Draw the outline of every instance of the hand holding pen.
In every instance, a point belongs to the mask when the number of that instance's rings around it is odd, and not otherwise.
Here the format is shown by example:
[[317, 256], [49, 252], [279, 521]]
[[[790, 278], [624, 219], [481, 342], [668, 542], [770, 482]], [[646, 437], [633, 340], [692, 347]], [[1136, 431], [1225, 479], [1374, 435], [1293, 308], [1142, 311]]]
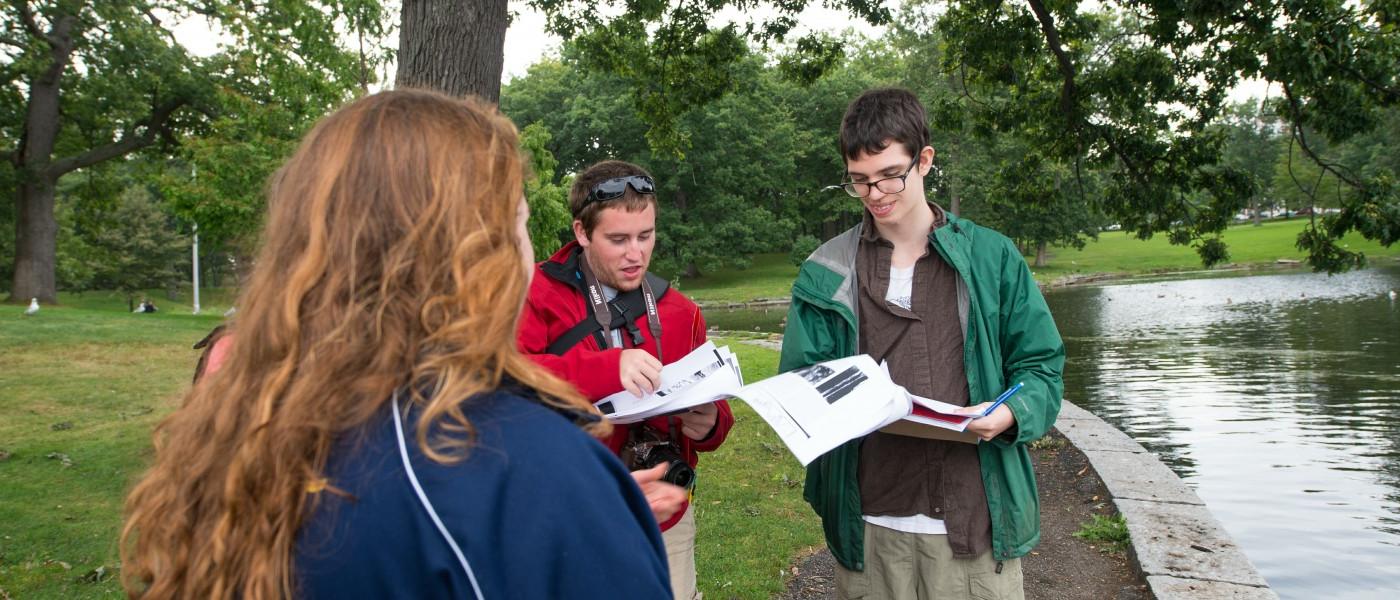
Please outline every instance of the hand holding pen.
[[975, 417], [968, 425], [966, 430], [978, 435], [983, 441], [989, 441], [1002, 433], [1015, 424], [1014, 414], [1009, 407], [1003, 408], [1003, 404], [1012, 396], [1021, 390], [1025, 384], [1018, 382], [997, 397], [994, 401], [965, 408], [959, 413]]

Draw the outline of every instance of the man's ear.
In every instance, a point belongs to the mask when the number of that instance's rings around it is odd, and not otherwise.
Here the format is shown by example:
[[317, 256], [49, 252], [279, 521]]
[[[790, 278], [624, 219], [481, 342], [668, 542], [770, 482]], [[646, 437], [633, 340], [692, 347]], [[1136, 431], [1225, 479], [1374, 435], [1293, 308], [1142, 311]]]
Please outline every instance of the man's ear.
[[932, 162], [935, 156], [935, 150], [930, 146], [925, 146], [920, 152], [918, 168], [921, 175], [927, 175], [931, 169]]
[[590, 241], [581, 221], [577, 219], [573, 221], [572, 228], [577, 241], [582, 247], [586, 248], [590, 245]]

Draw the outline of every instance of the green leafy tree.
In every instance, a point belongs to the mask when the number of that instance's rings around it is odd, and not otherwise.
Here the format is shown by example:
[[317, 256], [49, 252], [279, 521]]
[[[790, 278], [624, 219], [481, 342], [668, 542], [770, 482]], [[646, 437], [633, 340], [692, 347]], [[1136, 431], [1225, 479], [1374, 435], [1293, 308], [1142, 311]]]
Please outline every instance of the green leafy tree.
[[93, 225], [81, 233], [84, 238], [83, 252], [91, 269], [90, 284], [91, 288], [118, 290], [127, 296], [129, 307], [134, 307], [136, 298], [143, 290], [173, 287], [187, 276], [189, 241], [174, 229], [171, 219], [153, 193], [144, 186], [132, 185], [119, 195], [112, 206], [98, 208], [84, 219]]
[[1260, 224], [1263, 205], [1272, 202], [1275, 190], [1280, 189], [1275, 182], [1275, 165], [1279, 157], [1281, 131], [1277, 119], [1259, 110], [1259, 103], [1252, 101], [1234, 104], [1228, 108], [1222, 126], [1225, 130], [1226, 142], [1223, 152], [1223, 159], [1225, 163], [1249, 175], [1255, 185], [1249, 204], [1255, 224]]
[[558, 163], [547, 147], [551, 136], [544, 124], [537, 122], [526, 126], [520, 133], [520, 144], [528, 159], [531, 171], [525, 185], [525, 194], [531, 211], [528, 227], [536, 260], [542, 260], [557, 251], [565, 240], [570, 239], [572, 219], [568, 206], [568, 187], [555, 181], [555, 171]]
[[[791, 41], [780, 64], [787, 77], [810, 81], [829, 71], [845, 53], [839, 41], [819, 34], [808, 34], [794, 40], [787, 39], [802, 11], [815, 2], [811, 0], [713, 0], [705, 2], [662, 0], [608, 4], [621, 11], [598, 11], [603, 2], [572, 0], [530, 0], [547, 18], [548, 30], [574, 42], [581, 64], [588, 69], [617, 75], [626, 81], [632, 102], [646, 124], [646, 138], [657, 151], [681, 154], [687, 151], [691, 132], [679, 126], [678, 120], [687, 113], [740, 88], [738, 65], [748, 60], [750, 42], [766, 50], [783, 41]], [[891, 15], [881, 0], [825, 0], [823, 6], [842, 8], [871, 24], [885, 24]], [[766, 15], [762, 17], [742, 16], [725, 21], [714, 18], [729, 8], [739, 15]]]
[[[368, 73], [366, 55], [341, 47], [338, 25], [362, 32], [380, 32], [378, 4], [364, 0], [101, 0], [17, 0], [0, 7], [0, 43], [5, 61], [0, 72], [7, 84], [0, 96], [0, 156], [13, 172], [16, 233], [11, 299], [35, 297], [51, 303], [55, 297], [55, 190], [61, 177], [137, 152], [155, 152], [172, 147], [185, 135], [200, 133], [237, 101], [280, 105], [297, 115], [319, 116], [363, 86]], [[210, 58], [194, 57], [174, 40], [170, 28], [174, 21], [201, 16], [227, 33], [233, 40]]]
[[1031, 1], [1021, 4], [971, 0], [950, 3], [939, 24], [950, 47], [942, 68], [965, 77], [971, 91], [965, 108], [975, 127], [996, 131], [1016, 131], [1047, 156], [1109, 170], [1104, 205], [1109, 214], [1142, 238], [1165, 231], [1173, 243], [1195, 245], [1207, 266], [1226, 259], [1218, 234], [1255, 191], [1247, 174], [1222, 162], [1223, 134], [1214, 127], [1227, 107], [1227, 92], [1247, 77], [1276, 83], [1284, 95], [1271, 105], [1304, 154], [1355, 190], [1337, 216], [1311, 226], [1298, 237], [1316, 269], [1335, 271], [1360, 265], [1363, 257], [1338, 246], [1336, 240], [1353, 229], [1388, 246], [1400, 236], [1396, 189], [1390, 179], [1349, 174], [1314, 151], [1301, 133], [1309, 127], [1334, 144], [1377, 127], [1384, 108], [1400, 103], [1400, 35], [1395, 22], [1400, 13], [1391, 2], [1347, 3], [1325, 0], [1242, 2], [1147, 0], [1093, 3]]

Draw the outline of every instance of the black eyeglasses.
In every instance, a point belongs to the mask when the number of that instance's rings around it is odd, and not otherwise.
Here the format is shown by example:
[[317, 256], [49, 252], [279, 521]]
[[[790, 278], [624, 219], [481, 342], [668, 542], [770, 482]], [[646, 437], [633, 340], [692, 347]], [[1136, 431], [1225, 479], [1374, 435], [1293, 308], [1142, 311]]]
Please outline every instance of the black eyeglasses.
[[888, 177], [868, 182], [861, 182], [847, 181], [840, 184], [823, 188], [828, 190], [838, 188], [842, 189], [851, 196], [857, 198], [862, 198], [869, 194], [872, 187], [886, 194], [893, 194], [901, 192], [906, 188], [906, 180], [919, 161], [920, 157], [916, 156], [910, 166], [902, 175]]
[[598, 183], [592, 187], [583, 204], [585, 207], [595, 202], [605, 202], [622, 197], [625, 193], [627, 187], [631, 186], [633, 190], [639, 194], [655, 195], [655, 188], [654, 181], [648, 176], [635, 175], [608, 179]]

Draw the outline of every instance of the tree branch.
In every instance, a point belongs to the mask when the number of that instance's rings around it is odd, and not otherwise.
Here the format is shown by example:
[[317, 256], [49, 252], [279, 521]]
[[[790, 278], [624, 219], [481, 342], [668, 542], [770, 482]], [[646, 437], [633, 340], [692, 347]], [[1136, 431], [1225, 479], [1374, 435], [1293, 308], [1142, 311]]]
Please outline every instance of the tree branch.
[[35, 82], [44, 85], [56, 85], [62, 73], [71, 62], [71, 54], [74, 48], [71, 31], [77, 21], [77, 17], [73, 15], [65, 15], [54, 22], [49, 32], [43, 35], [50, 47], [50, 54], [53, 60], [49, 66]]
[[12, 0], [12, 4], [16, 7], [19, 13], [21, 23], [26, 31], [32, 36], [39, 38], [46, 37], [39, 27], [33, 13], [28, 4], [28, 0]]
[[1063, 47], [1052, 16], [1046, 7], [1043, 0], [1027, 0], [1040, 25], [1049, 48], [1054, 55], [1060, 71], [1064, 79], [1061, 97], [1061, 109], [1072, 122], [1076, 122], [1073, 109], [1076, 92], [1075, 78], [1076, 74], [1073, 64]]
[[[1315, 188], [1320, 185], [1321, 179], [1325, 172], [1320, 171], [1312, 189], [1305, 187], [1293, 170], [1293, 151], [1294, 147], [1297, 143], [1298, 138], [1291, 136], [1289, 145], [1288, 158], [1286, 164], [1286, 170], [1290, 178], [1294, 183], [1296, 188], [1308, 197], [1310, 206], [1315, 206], [1318, 204], [1315, 193]], [[1288, 207], [1285, 204], [1285, 211]], [[1340, 185], [1340, 179], [1338, 179]]]
[[55, 160], [45, 170], [45, 175], [55, 179], [63, 174], [121, 156], [154, 143], [158, 135], [163, 135], [169, 124], [170, 117], [188, 102], [186, 98], [179, 98], [154, 107], [151, 114], [136, 123], [132, 130], [120, 139], [107, 145], [96, 147], [78, 155]]
[[1333, 174], [1341, 180], [1357, 189], [1364, 189], [1366, 185], [1345, 173], [1334, 163], [1323, 160], [1307, 143], [1302, 131], [1300, 123], [1302, 115], [1302, 106], [1291, 91], [1291, 86], [1286, 82], [1281, 85], [1290, 107], [1292, 115], [1291, 124], [1291, 136], [1308, 157], [1322, 169]]

